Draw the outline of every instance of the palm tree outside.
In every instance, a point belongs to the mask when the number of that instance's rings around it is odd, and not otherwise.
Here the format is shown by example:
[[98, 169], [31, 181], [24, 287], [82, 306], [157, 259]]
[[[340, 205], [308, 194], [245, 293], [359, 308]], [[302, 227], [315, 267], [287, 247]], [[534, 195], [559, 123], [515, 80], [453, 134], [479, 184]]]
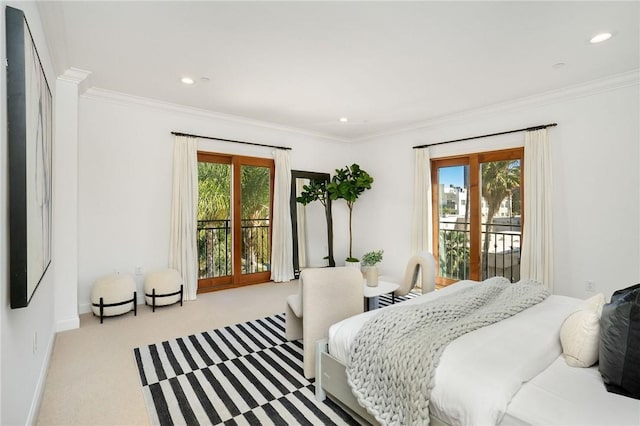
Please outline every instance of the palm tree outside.
[[521, 147], [497, 151], [474, 153], [463, 156], [437, 158], [431, 161], [432, 179], [438, 189], [434, 193], [434, 199], [437, 203], [437, 215], [434, 219], [438, 231], [433, 242], [438, 261], [438, 274], [436, 278], [437, 285], [448, 285], [460, 279], [482, 280], [492, 276], [503, 276], [513, 281], [518, 281], [521, 238], [521, 210], [522, 200], [521, 183], [522, 161], [525, 153]]
[[[504, 201], [518, 190], [519, 194], [521, 175], [521, 170], [520, 159], [516, 160], [509, 160], [489, 162], [481, 164], [481, 192], [483, 199], [487, 206], [487, 211], [486, 218], [484, 218], [485, 230], [483, 234], [483, 278], [487, 278], [489, 253], [490, 246], [492, 241], [496, 244], [495, 241], [496, 236], [494, 219]], [[511, 215], [515, 214], [520, 215], [519, 210], [516, 212], [512, 210], [515, 203], [511, 203]], [[519, 208], [519, 201], [517, 207]]]
[[[232, 237], [231, 220], [232, 216], [231, 203], [231, 164], [200, 161], [198, 165], [198, 187], [199, 191], [198, 208], [198, 242], [200, 278], [212, 278], [230, 275], [232, 270]], [[270, 253], [269, 223], [270, 211], [270, 169], [265, 167], [241, 165], [241, 181], [242, 273], [250, 273], [269, 269]]]

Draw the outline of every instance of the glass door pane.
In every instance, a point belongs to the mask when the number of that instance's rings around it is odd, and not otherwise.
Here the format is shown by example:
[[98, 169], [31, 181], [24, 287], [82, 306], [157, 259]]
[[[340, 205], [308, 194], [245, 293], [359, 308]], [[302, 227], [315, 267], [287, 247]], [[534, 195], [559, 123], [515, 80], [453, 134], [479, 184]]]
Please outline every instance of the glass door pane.
[[519, 281], [520, 277], [521, 208], [521, 164], [520, 159], [485, 162], [480, 164], [481, 210], [481, 276], [483, 280], [495, 276], [502, 276], [508, 278], [513, 282]]
[[241, 165], [241, 274], [251, 274], [270, 271], [270, 219], [271, 213], [270, 209], [271, 199], [271, 169], [267, 167], [248, 165]]
[[231, 164], [223, 164], [207, 162], [198, 162], [198, 187], [199, 191], [198, 210], [198, 229], [199, 279], [209, 279], [230, 276], [232, 272], [232, 243], [231, 220]]
[[456, 280], [469, 279], [470, 233], [470, 218], [471, 210], [469, 192], [469, 165], [458, 165], [457, 166], [443, 167], [438, 168], [438, 230], [439, 234], [438, 251], [439, 276], [448, 280]]

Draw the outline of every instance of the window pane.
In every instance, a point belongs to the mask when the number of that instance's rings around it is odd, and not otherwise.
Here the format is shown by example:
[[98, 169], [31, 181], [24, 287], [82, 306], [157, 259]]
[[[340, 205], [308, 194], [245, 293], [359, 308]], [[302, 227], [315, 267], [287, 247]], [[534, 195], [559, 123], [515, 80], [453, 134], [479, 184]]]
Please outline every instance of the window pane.
[[270, 215], [270, 169], [266, 167], [241, 165], [241, 196], [242, 248], [241, 252], [242, 260], [241, 270], [242, 274], [270, 271], [270, 225], [269, 221]]
[[482, 194], [481, 219], [482, 223], [481, 246], [481, 261], [482, 279], [495, 276], [503, 276], [516, 283], [520, 278], [521, 203], [520, 193], [521, 169], [520, 160], [505, 160], [482, 163], [480, 169], [480, 178]]
[[211, 278], [231, 275], [232, 268], [231, 263], [232, 243], [231, 222], [231, 165], [205, 162], [198, 162], [198, 169], [199, 178], [198, 183], [199, 194], [198, 207], [198, 245], [199, 267], [199, 279]]
[[442, 167], [438, 169], [439, 205], [439, 276], [450, 279], [459, 280], [469, 278], [470, 219], [470, 203], [468, 197], [469, 191], [468, 176], [469, 166], [454, 166], [452, 167]]

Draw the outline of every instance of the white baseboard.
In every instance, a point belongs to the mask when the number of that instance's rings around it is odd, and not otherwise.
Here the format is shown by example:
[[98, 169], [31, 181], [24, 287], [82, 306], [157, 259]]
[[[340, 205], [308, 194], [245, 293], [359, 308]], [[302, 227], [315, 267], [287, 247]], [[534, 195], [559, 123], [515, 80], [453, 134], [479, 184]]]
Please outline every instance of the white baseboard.
[[92, 312], [91, 305], [91, 303], [83, 303], [79, 304], [79, 313], [82, 314], [88, 313]]
[[32, 425], [36, 424], [38, 414], [44, 390], [45, 383], [51, 359], [56, 333], [52, 333], [52, 335], [47, 346], [42, 367], [39, 374], [32, 402], [29, 411], [26, 423], [26, 425]]
[[61, 320], [56, 323], [56, 332], [60, 332], [79, 328], [79, 316], [75, 316], [67, 319]]

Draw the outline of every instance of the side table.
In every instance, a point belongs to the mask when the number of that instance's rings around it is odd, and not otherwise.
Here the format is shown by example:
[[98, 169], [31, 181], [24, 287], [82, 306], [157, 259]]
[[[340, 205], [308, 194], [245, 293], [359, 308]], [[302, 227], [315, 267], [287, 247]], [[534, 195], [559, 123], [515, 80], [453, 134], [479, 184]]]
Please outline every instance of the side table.
[[364, 286], [365, 308], [366, 311], [376, 309], [379, 307], [379, 296], [385, 294], [391, 293], [399, 288], [399, 284], [390, 282], [383, 281], [379, 281], [377, 287], [371, 287], [367, 285], [366, 280], [362, 282]]

